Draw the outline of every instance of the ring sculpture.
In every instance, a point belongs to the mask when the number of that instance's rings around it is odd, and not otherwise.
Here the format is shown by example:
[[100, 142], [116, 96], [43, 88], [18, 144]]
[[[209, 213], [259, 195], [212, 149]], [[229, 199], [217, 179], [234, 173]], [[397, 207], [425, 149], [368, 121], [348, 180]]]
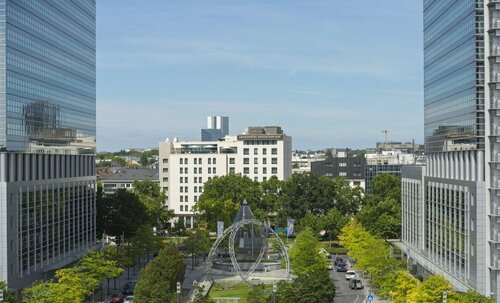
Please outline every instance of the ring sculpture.
[[[290, 262], [288, 253], [284, 243], [275, 231], [273, 230], [267, 225], [255, 219], [244, 219], [231, 225], [223, 232], [222, 236], [217, 239], [211, 248], [207, 261], [207, 262], [211, 267], [213, 264], [214, 257], [217, 253], [218, 247], [225, 238], [229, 237], [229, 254], [233, 268], [242, 281], [251, 286], [249, 278], [261, 263], [266, 251], [266, 245], [262, 245], [259, 253], [255, 261], [249, 269], [245, 273], [241, 268], [236, 257], [235, 248], [235, 239], [240, 229], [247, 225], [257, 226], [263, 229], [266, 240], [269, 232], [276, 238], [283, 253], [284, 266], [285, 272], [283, 277], [286, 281], [290, 279]], [[210, 267], [208, 274], [209, 279], [214, 283], [215, 283], [212, 273], [212, 268]]]

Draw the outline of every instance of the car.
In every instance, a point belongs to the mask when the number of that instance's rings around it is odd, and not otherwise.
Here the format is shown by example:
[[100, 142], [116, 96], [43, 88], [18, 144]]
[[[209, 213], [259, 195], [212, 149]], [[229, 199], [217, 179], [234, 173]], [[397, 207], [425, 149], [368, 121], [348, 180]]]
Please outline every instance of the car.
[[136, 285], [136, 281], [131, 281], [127, 283], [126, 283], [124, 287], [122, 292], [123, 296], [132, 295], [133, 295], [134, 290]]
[[329, 270], [333, 270], [333, 265], [329, 262], [328, 261], [327, 269]]
[[130, 295], [125, 298], [123, 303], [133, 303], [133, 298], [135, 297]]
[[349, 279], [355, 278], [356, 274], [356, 272], [352, 270], [347, 270], [345, 276], [346, 280], [351, 280]]
[[114, 294], [111, 296], [110, 303], [123, 303], [123, 295], [121, 294]]
[[337, 272], [345, 272], [347, 271], [346, 264], [342, 263], [338, 263], [336, 268]]
[[343, 263], [343, 259], [340, 257], [336, 257], [334, 263], [336, 265], [338, 265], [338, 263]]
[[362, 280], [355, 278], [351, 278], [349, 282], [349, 287], [352, 289], [363, 289], [364, 287]]

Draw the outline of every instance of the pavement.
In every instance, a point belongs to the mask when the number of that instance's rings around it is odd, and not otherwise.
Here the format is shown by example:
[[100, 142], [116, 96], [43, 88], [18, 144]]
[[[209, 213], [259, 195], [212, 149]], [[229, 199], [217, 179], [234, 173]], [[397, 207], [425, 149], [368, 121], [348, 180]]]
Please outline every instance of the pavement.
[[[345, 279], [345, 272], [338, 272], [334, 270], [330, 270], [330, 275], [334, 283], [336, 288], [335, 299], [335, 303], [361, 303], [365, 301], [366, 295], [364, 290], [352, 290], [349, 286], [349, 281]], [[340, 256], [345, 260], [348, 258], [345, 256]], [[351, 267], [348, 263], [348, 269], [351, 269]]]

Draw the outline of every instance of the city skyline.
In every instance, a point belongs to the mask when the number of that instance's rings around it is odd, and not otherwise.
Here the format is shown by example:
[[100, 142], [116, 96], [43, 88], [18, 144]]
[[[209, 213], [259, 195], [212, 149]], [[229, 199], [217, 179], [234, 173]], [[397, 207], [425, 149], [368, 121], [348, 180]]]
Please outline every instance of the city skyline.
[[222, 115], [231, 117], [231, 133], [239, 133], [249, 125], [281, 125], [296, 139], [294, 149], [313, 149], [331, 146], [368, 147], [383, 139], [382, 129], [392, 130], [389, 140], [423, 142], [423, 76], [421, 4], [387, 0], [374, 3], [364, 1], [355, 3], [318, 1], [311, 3], [293, 1], [270, 3], [255, 1], [245, 4], [217, 1], [209, 5], [191, 2], [153, 1], [139, 12], [132, 1], [107, 1], [98, 3], [97, 72], [97, 147], [100, 152], [130, 148], [130, 137], [134, 138], [134, 146], [151, 147], [168, 137], [178, 137], [189, 141], [197, 138], [207, 115]]

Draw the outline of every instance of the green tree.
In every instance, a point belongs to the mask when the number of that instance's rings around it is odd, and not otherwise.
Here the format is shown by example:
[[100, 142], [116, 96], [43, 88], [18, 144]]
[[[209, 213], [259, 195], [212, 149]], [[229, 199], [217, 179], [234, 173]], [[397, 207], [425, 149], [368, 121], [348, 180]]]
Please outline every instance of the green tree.
[[299, 222], [299, 230], [305, 230], [306, 228], [310, 228], [314, 235], [318, 236], [321, 232], [323, 229], [323, 216], [319, 217], [312, 214], [307, 213]]
[[359, 210], [362, 205], [363, 201], [363, 190], [359, 187], [351, 187], [349, 181], [344, 177], [338, 177], [332, 180], [335, 188], [334, 203], [335, 208], [344, 216], [350, 216], [356, 214]]
[[325, 270], [327, 266], [327, 259], [320, 253], [321, 245], [318, 239], [314, 235], [310, 228], [306, 228], [306, 229], [298, 233], [296, 240], [293, 246], [290, 250], [291, 266], [295, 274], [300, 275], [308, 274], [320, 270]]
[[284, 183], [282, 192], [280, 196], [280, 201], [282, 205], [282, 208], [279, 215], [283, 224], [287, 218], [291, 218], [299, 220], [305, 216], [308, 213], [319, 216], [325, 213], [334, 206], [335, 188], [334, 182], [330, 179], [326, 177], [320, 177], [310, 174], [295, 174]]
[[208, 222], [208, 226], [210, 231], [215, 231], [217, 227], [217, 221], [223, 221], [225, 226], [227, 227], [231, 225], [234, 218], [239, 209], [239, 203], [235, 203], [231, 200], [225, 200], [211, 199], [205, 198], [201, 199], [202, 194], [199, 201], [195, 204], [194, 209], [197, 214], [199, 220], [202, 220]]
[[146, 208], [152, 224], [157, 227], [162, 227], [175, 216], [174, 211], [172, 210], [168, 210], [165, 206], [166, 196], [164, 192], [160, 188], [159, 184], [150, 180], [145, 180], [143, 181], [134, 181], [133, 185], [134, 191], [141, 202]]
[[4, 303], [14, 303], [16, 302], [15, 298], [14, 293], [11, 289], [9, 289], [6, 282], [4, 281], [0, 281], [0, 290], [3, 290], [4, 298]]
[[184, 242], [185, 251], [192, 255], [192, 267], [193, 269], [197, 261], [197, 257], [203, 255], [209, 251], [211, 244], [209, 235], [208, 230], [201, 228], [190, 229], [187, 233], [188, 237]]
[[387, 173], [383, 173], [373, 177], [371, 185], [373, 195], [378, 196], [381, 200], [390, 199], [394, 199], [397, 201], [401, 201], [401, 183], [400, 178], [391, 174]]
[[447, 300], [451, 303], [493, 303], [494, 299], [493, 298], [489, 298], [475, 291], [471, 290], [467, 291], [469, 292], [463, 293], [453, 292], [452, 294], [448, 296], [449, 300]]
[[349, 222], [349, 218], [341, 214], [336, 208], [331, 208], [326, 214], [321, 217], [321, 227], [325, 232], [325, 236], [330, 240], [337, 238], [340, 233], [342, 228]]
[[54, 281], [42, 281], [35, 284], [28, 288], [24, 289], [23, 294], [23, 299], [25, 303], [81, 303], [84, 299], [84, 297], [81, 297], [81, 293], [79, 289], [75, 289], [73, 286], [67, 284], [52, 282]]
[[119, 189], [115, 193], [108, 195], [97, 196], [96, 204], [97, 212], [96, 218], [97, 224], [97, 232], [99, 235], [104, 232], [109, 235], [118, 236], [124, 234], [126, 238], [134, 235], [138, 227], [149, 222], [150, 218], [144, 205], [139, 199], [135, 193], [123, 189]]
[[113, 162], [115, 162], [122, 167], [126, 167], [127, 166], [127, 162], [124, 158], [116, 156], [115, 155], [112, 159]]
[[375, 205], [367, 205], [356, 216], [359, 222], [369, 231], [373, 234], [385, 239], [392, 239], [399, 238], [401, 234], [401, 203], [394, 199], [388, 198]]
[[323, 268], [307, 274], [300, 274], [291, 284], [283, 281], [278, 283], [277, 303], [287, 303], [291, 302], [298, 303], [329, 303], [333, 302], [335, 294], [335, 286], [332, 282], [328, 272]]
[[140, 258], [147, 255], [149, 256], [150, 253], [158, 251], [162, 245], [161, 239], [154, 235], [152, 226], [147, 224], [141, 226], [137, 229], [136, 234], [131, 238], [130, 245], [132, 252], [133, 250], [133, 255], [140, 263]]
[[134, 293], [134, 301], [141, 302], [155, 303], [174, 302], [176, 295], [176, 283], [184, 281], [185, 267], [183, 257], [173, 245], [167, 244], [159, 253], [157, 257], [150, 262], [148, 264], [140, 273], [139, 278]]
[[259, 284], [252, 286], [251, 291], [248, 293], [247, 298], [247, 302], [250, 303], [266, 303], [271, 302], [270, 300], [270, 296], [267, 292], [266, 294], [265, 285], [263, 284]]
[[404, 303], [408, 302], [408, 297], [407, 299], [408, 294], [412, 292], [419, 285], [419, 281], [408, 272], [409, 271], [403, 270], [405, 271], [399, 271], [396, 275], [394, 290], [390, 291], [389, 293], [392, 298], [392, 302], [397, 303]]
[[444, 291], [450, 292], [452, 288], [450, 282], [445, 279], [441, 276], [437, 275], [431, 275], [430, 277], [411, 290], [407, 297], [409, 302], [420, 303], [442, 303], [442, 295]]
[[261, 210], [267, 215], [271, 214], [275, 214], [280, 211], [280, 197], [283, 184], [283, 181], [279, 180], [275, 175], [264, 181], [260, 182], [260, 189], [262, 194], [262, 198], [256, 202], [256, 206]]
[[146, 167], [148, 164], [148, 156], [144, 153], [143, 153], [140, 158], [139, 163], [144, 167]]

